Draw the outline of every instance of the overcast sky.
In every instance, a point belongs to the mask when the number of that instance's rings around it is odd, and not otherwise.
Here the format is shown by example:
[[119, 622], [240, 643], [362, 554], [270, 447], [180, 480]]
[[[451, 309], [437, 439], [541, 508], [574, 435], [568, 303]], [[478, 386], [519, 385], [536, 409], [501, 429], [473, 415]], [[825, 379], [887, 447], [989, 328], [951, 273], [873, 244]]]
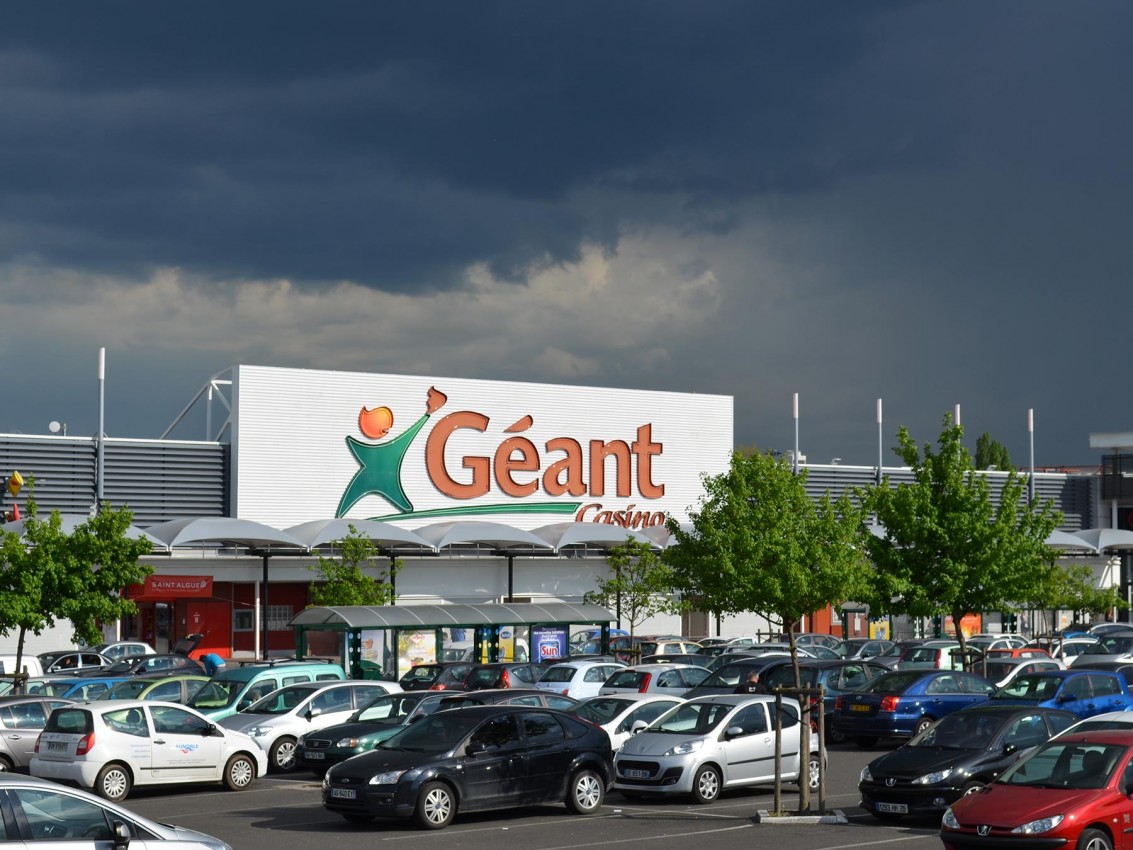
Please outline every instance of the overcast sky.
[[[0, 33], [0, 432], [46, 433], [50, 420], [67, 421], [70, 435], [97, 431], [97, 350], [107, 348], [106, 433], [118, 437], [158, 437], [211, 376], [235, 363], [732, 394], [737, 444], [784, 450], [794, 446], [793, 393], [800, 394], [799, 443], [809, 461], [875, 465], [878, 453], [877, 398], [884, 399], [885, 462], [903, 424], [919, 443], [934, 441], [957, 403], [971, 450], [984, 431], [1006, 444], [1016, 465], [1028, 464], [1027, 409], [1034, 408], [1036, 464], [1097, 464], [1089, 433], [1133, 429], [1127, 304], [1133, 267], [1133, 5], [1123, 2], [686, 2], [157, 3], [77, 2], [8, 4]], [[198, 440], [204, 428], [185, 425], [173, 435]]]

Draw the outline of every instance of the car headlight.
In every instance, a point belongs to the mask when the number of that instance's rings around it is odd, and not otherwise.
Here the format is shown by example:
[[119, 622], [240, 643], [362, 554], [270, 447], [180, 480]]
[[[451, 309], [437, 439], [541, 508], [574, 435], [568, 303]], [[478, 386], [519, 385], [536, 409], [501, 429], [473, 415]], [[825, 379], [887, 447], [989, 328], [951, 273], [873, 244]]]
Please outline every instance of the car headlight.
[[954, 768], [948, 768], [943, 770], [924, 775], [913, 780], [911, 784], [924, 785], [936, 784], [944, 781], [954, 772]]
[[323, 775], [322, 782], [322, 787], [324, 790], [329, 788], [331, 783], [331, 773], [329, 770]]
[[873, 780], [869, 765], [866, 765], [861, 771], [859, 778], [859, 782], [872, 782]]
[[335, 748], [347, 748], [352, 749], [358, 746], [362, 741], [358, 738], [347, 737], [349, 738], [342, 738], [335, 743]]
[[1046, 832], [1057, 827], [1064, 819], [1064, 815], [1060, 814], [1049, 817], [1036, 820], [1022, 825], [1012, 830], [1012, 834], [1036, 834]]
[[942, 819], [942, 827], [950, 829], [960, 829], [960, 824], [955, 816], [951, 807], [948, 807], [945, 812]]
[[396, 770], [377, 774], [371, 777], [368, 784], [373, 785], [388, 785], [395, 784], [399, 779], [403, 775], [408, 771], [405, 770]]
[[663, 753], [663, 756], [673, 756], [689, 754], [698, 750], [703, 746], [703, 739], [693, 739], [676, 745]]

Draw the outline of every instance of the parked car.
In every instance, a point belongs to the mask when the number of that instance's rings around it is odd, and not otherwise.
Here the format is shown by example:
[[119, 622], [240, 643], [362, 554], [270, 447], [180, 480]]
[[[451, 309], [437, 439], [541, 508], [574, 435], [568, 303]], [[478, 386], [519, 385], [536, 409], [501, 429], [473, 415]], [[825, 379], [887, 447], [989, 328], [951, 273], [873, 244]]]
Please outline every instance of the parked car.
[[187, 674], [204, 675], [204, 668], [200, 663], [186, 656], [177, 654], [162, 654], [146, 656], [130, 656], [117, 661], [105, 668], [81, 669], [72, 675], [80, 677], [122, 676], [145, 675], [172, 675]]
[[754, 675], [757, 682], [763, 671], [784, 660], [785, 656], [740, 656], [738, 659], [718, 667], [699, 683], [682, 695], [686, 699], [713, 694], [734, 694], [741, 685], [751, 682]]
[[996, 690], [994, 684], [982, 677], [961, 671], [898, 670], [886, 673], [872, 680], [860, 691], [841, 695], [835, 699], [834, 727], [845, 736], [854, 738], [860, 746], [873, 746], [879, 738], [894, 737], [911, 738], [945, 715], [987, 700]]
[[466, 677], [475, 665], [471, 662], [458, 661], [456, 662], [438, 662], [415, 665], [398, 680], [403, 690], [463, 690]]
[[1028, 639], [1024, 636], [1017, 634], [997, 634], [981, 633], [967, 637], [965, 644], [968, 649], [976, 652], [983, 653], [993, 649], [1005, 649], [1022, 648], [1027, 645]]
[[[710, 657], [700, 653], [694, 653], [690, 654], [661, 654], [657, 655], [643, 656], [638, 664], [672, 663], [689, 664], [704, 667], [707, 669], [710, 663]], [[626, 666], [624, 663], [619, 666]]]
[[342, 665], [315, 661], [286, 660], [277, 662], [262, 662], [230, 667], [216, 674], [187, 704], [213, 720], [219, 720], [247, 707], [273, 691], [286, 686], [303, 682], [339, 681], [346, 678]]
[[506, 689], [491, 689], [454, 693], [443, 695], [438, 710], [447, 710], [477, 705], [504, 704], [554, 708], [558, 710], [569, 711], [578, 705], [579, 701], [571, 697], [531, 688], [508, 688]]
[[1095, 662], [1082, 659], [1077, 661], [1072, 665], [1067, 665], [1077, 671], [1088, 670], [1100, 670], [1119, 673], [1123, 677], [1133, 693], [1133, 661], [1125, 662]]
[[1100, 636], [1113, 633], [1122, 632], [1129, 632], [1133, 631], [1133, 622], [1103, 622], [1092, 624], [1087, 630], [1089, 634]]
[[1032, 641], [1032, 644], [1044, 649], [1053, 657], [1063, 660], [1067, 666], [1071, 666], [1080, 654], [1092, 645], [1098, 642], [1098, 637], [1094, 635], [1085, 635], [1065, 639], [1055, 638], [1043, 638]]
[[840, 642], [831, 648], [841, 657], [846, 659], [859, 660], [869, 659], [875, 656], [881, 655], [893, 645], [893, 641], [880, 639], [858, 638], [849, 638]]
[[878, 655], [872, 657], [870, 661], [884, 666], [890, 670], [898, 669], [898, 665], [906, 650], [926, 644], [925, 639], [907, 639], [895, 641], [893, 645]]
[[1091, 731], [1123, 729], [1133, 729], [1133, 710], [1108, 712], [1081, 719], [1065, 730], [1062, 734], [1072, 734]]
[[55, 708], [40, 735], [29, 767], [32, 775], [93, 789], [100, 796], [116, 802], [126, 798], [134, 786], [196, 782], [222, 783], [231, 790], [244, 790], [268, 768], [265, 755], [248, 736], [220, 728], [197, 712], [177, 704], [137, 701], [98, 701]]
[[934, 670], [962, 670], [964, 666], [960, 655], [960, 648], [957, 642], [930, 641], [916, 646], [909, 647], [902, 655], [895, 666], [897, 670], [929, 669]]
[[346, 721], [357, 709], [383, 694], [400, 690], [399, 684], [387, 682], [349, 680], [338, 682], [303, 682], [289, 685], [274, 691], [240, 712], [217, 721], [222, 727], [246, 733], [268, 754], [269, 769], [286, 773], [295, 769], [297, 740], [305, 734]]
[[1073, 725], [1078, 718], [1062, 710], [1012, 706], [998, 706], [984, 703], [945, 716], [900, 747], [873, 760], [862, 770], [859, 781], [862, 808], [879, 820], [897, 819], [906, 815], [942, 815], [948, 804], [984, 786], [1030, 750]]
[[149, 643], [138, 641], [122, 640], [96, 645], [90, 649], [114, 661], [130, 656], [153, 655], [157, 654], [155, 649]]
[[135, 676], [116, 684], [101, 698], [110, 700], [121, 699], [134, 699], [152, 701], [161, 701], [185, 704], [210, 680], [206, 675], [180, 674], [165, 676]]
[[158, 823], [77, 788], [71, 788], [33, 777], [2, 772], [0, 776], [0, 792], [11, 806], [12, 818], [7, 834], [9, 844], [28, 847], [57, 843], [73, 850], [103, 850], [110, 847], [125, 849], [134, 839], [135, 847], [157, 850], [166, 842], [177, 850], [233, 850], [228, 844], [210, 835], [165, 823]]
[[1133, 709], [1133, 698], [1122, 676], [1113, 672], [1097, 670], [1079, 670], [1071, 668], [1030, 674], [1018, 677], [993, 695], [992, 702], [999, 704], [1030, 705], [1064, 709], [1084, 718], [1100, 713]]
[[651, 635], [634, 637], [622, 636], [610, 640], [610, 651], [624, 663], [636, 663], [641, 657], [659, 654], [688, 654], [697, 653], [700, 648], [699, 644], [680, 636]]
[[1107, 632], [1100, 634], [1098, 641], [1085, 648], [1075, 659], [1075, 663], [1114, 662], [1133, 662], [1133, 630]]
[[26, 685], [26, 694], [43, 695], [78, 702], [87, 702], [103, 699], [111, 688], [131, 677], [127, 676], [106, 676], [97, 678], [49, 677], [30, 679]]
[[570, 710], [574, 714], [603, 728], [609, 734], [613, 751], [617, 752], [631, 736], [639, 720], [647, 725], [673, 707], [684, 701], [680, 698], [653, 694], [622, 693], [617, 695], [595, 696], [585, 700]]
[[795, 644], [804, 647], [816, 645], [832, 648], [840, 642], [839, 638], [833, 635], [824, 633], [799, 633], [795, 634]]
[[651, 664], [629, 667], [618, 670], [599, 689], [600, 696], [623, 692], [654, 693], [680, 697], [699, 684], [711, 674], [707, 668], [694, 665], [672, 664]]
[[464, 681], [465, 690], [491, 689], [515, 687], [533, 687], [538, 682], [546, 668], [537, 664], [521, 662], [500, 662], [488, 664], [476, 664], [469, 672]]
[[407, 727], [370, 752], [356, 756], [329, 769], [323, 778], [322, 805], [352, 823], [367, 823], [379, 817], [408, 817], [424, 829], [439, 829], [448, 825], [456, 813], [564, 801], [571, 812], [588, 815], [600, 810], [611, 775], [610, 739], [602, 729], [564, 712], [542, 708], [494, 705], [469, 707], [458, 711], [439, 711]]
[[[614, 788], [627, 797], [689, 795], [698, 803], [712, 803], [723, 790], [775, 782], [776, 769], [775, 696], [730, 694], [699, 697], [674, 707], [626, 741], [614, 757]], [[782, 780], [808, 782], [811, 788], [817, 788], [819, 773], [818, 747], [804, 759], [800, 753], [800, 716], [797, 702], [783, 701], [781, 714]]]
[[80, 650], [76, 651], [46, 653], [38, 656], [44, 675], [69, 675], [78, 670], [103, 669], [109, 667], [114, 661], [92, 650]]
[[48, 717], [55, 708], [70, 704], [68, 700], [48, 697], [11, 695], [0, 697], [0, 772], [28, 768], [38, 736], [46, 725]]
[[[949, 807], [943, 815], [940, 836], [946, 850], [979, 847], [1070, 847], [1082, 850], [1107, 850], [1126, 846], [1122, 825], [1133, 819], [1133, 799], [1129, 795], [1129, 763], [1133, 748], [1133, 731], [1120, 731], [1059, 735], [1031, 752], [979, 792], [963, 796]], [[1116, 842], [1111, 827], [1117, 826]]]
[[[807, 659], [798, 661], [801, 687], [809, 688], [824, 687], [823, 711], [826, 739], [828, 743], [837, 744], [845, 741], [845, 735], [833, 726], [834, 703], [839, 695], [859, 690], [871, 680], [887, 672], [887, 668], [872, 661], [860, 661]], [[779, 662], [767, 668], [761, 676], [762, 685], [770, 692], [777, 687], [790, 688], [795, 687], [793, 664], [788, 660]]]
[[299, 738], [296, 747], [297, 767], [310, 770], [320, 777], [332, 766], [353, 756], [374, 749], [378, 744], [392, 736], [408, 725], [437, 710], [445, 693], [438, 691], [407, 691], [379, 696], [355, 712], [344, 722], [309, 732]]
[[707, 668], [714, 672], [734, 663], [739, 662], [759, 661], [767, 663], [790, 658], [790, 653], [776, 651], [766, 653], [754, 654], [743, 652], [730, 652], [712, 657]]
[[604, 683], [614, 674], [626, 666], [617, 662], [569, 661], [548, 666], [534, 686], [537, 690], [544, 690], [565, 695], [580, 700], [597, 695]]

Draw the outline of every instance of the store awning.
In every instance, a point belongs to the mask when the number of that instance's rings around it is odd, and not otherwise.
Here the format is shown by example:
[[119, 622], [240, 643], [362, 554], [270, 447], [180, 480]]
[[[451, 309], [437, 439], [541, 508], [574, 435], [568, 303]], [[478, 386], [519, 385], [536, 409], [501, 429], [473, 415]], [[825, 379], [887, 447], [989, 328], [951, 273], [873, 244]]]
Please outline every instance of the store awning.
[[374, 545], [386, 550], [397, 549], [411, 549], [430, 553], [435, 551], [433, 544], [416, 533], [385, 522], [359, 519], [331, 519], [309, 521], [286, 529], [286, 532], [297, 538], [309, 549], [343, 540], [351, 534], [351, 525], [360, 534], [369, 539]]
[[507, 603], [377, 606], [311, 607], [299, 612], [288, 625], [331, 629], [446, 628], [455, 626], [546, 624], [599, 624], [612, 622], [617, 618], [602, 606], [583, 603], [546, 602], [542, 603]]
[[604, 523], [572, 522], [560, 522], [533, 529], [534, 534], [554, 547], [556, 552], [566, 546], [585, 545], [607, 550], [625, 544], [626, 540], [630, 539], [655, 547], [660, 546], [658, 542], [640, 531]]

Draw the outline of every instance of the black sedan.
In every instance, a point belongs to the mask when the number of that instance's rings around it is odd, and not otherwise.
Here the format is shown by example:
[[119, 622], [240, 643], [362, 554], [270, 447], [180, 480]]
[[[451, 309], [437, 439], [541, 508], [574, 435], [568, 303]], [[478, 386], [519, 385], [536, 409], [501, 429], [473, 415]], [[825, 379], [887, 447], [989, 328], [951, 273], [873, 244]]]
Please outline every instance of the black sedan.
[[398, 682], [404, 690], [455, 690], [460, 691], [465, 689], [464, 681], [475, 665], [473, 662], [436, 662], [414, 665]]
[[612, 755], [609, 737], [602, 729], [563, 712], [542, 708], [501, 705], [485, 705], [435, 713], [413, 724], [372, 750], [336, 765], [325, 773], [321, 790], [324, 807], [353, 823], [368, 823], [379, 817], [409, 817], [422, 829], [439, 829], [447, 826], [458, 811], [473, 811], [562, 802], [575, 814], [590, 814], [599, 810], [612, 775]]
[[443, 696], [437, 710], [447, 710], [475, 705], [502, 704], [553, 708], [565, 711], [572, 711], [580, 702], [568, 696], [543, 690], [520, 688], [506, 688], [453, 693]]
[[1076, 715], [1062, 710], [1013, 706], [998, 706], [985, 703], [947, 715], [904, 745], [870, 762], [862, 771], [859, 783], [863, 808], [879, 820], [897, 819], [906, 815], [928, 815], [939, 817], [952, 802], [988, 783], [1032, 748], [1045, 742], [1077, 721]]
[[[833, 710], [836, 699], [841, 694], [856, 691], [873, 679], [887, 672], [887, 668], [873, 661], [853, 660], [834, 661], [815, 659], [799, 659], [800, 686], [807, 688], [823, 687], [824, 691], [824, 723], [827, 743], [838, 744], [846, 741], [846, 735], [833, 726]], [[789, 658], [768, 666], [762, 673], [760, 681], [770, 694], [776, 687], [791, 688], [795, 687], [794, 670]], [[816, 722], [816, 718], [812, 718], [812, 724]]]

